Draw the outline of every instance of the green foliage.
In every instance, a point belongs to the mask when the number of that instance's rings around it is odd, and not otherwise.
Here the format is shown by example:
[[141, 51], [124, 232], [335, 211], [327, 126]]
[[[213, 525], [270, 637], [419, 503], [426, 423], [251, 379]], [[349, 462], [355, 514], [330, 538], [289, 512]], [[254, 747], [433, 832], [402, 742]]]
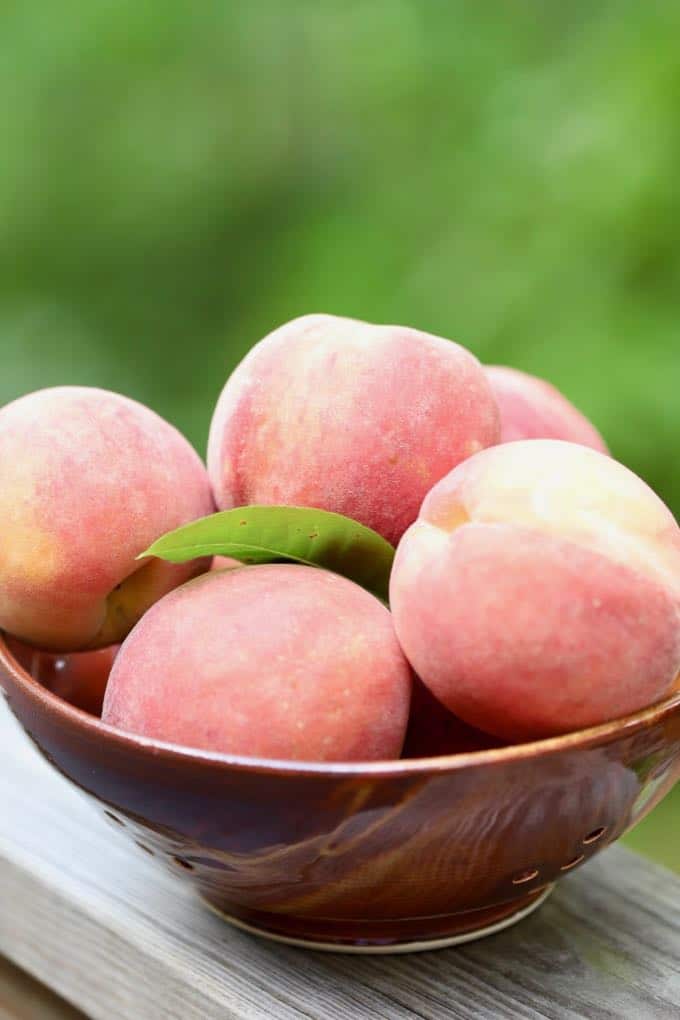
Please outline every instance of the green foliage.
[[282, 506], [247, 506], [217, 513], [183, 526], [159, 538], [140, 558], [155, 556], [178, 564], [200, 557], [220, 555], [233, 558], [247, 564], [268, 563], [284, 560], [322, 567], [351, 579], [387, 602], [390, 573], [395, 551], [388, 542], [374, 531], [343, 515], [313, 508]]
[[256, 339], [286, 319], [305, 311], [324, 310], [419, 326], [463, 342], [485, 360], [507, 362], [550, 377], [593, 418], [618, 456], [645, 476], [678, 513], [680, 477], [674, 466], [680, 407], [676, 392], [680, 363], [680, 217], [678, 105], [680, 98], [680, 6], [651, 3], [431, 3], [404, 0], [223, 4], [71, 2], [55, 6], [12, 2], [0, 14], [0, 126], [3, 140], [0, 176], [0, 291], [1, 399], [54, 382], [96, 383], [127, 392], [174, 420], [202, 451], [213, 402], [229, 370]]
[[315, 310], [415, 325], [464, 342], [486, 362], [507, 362], [550, 378], [590, 416], [606, 436], [615, 455], [643, 475], [679, 514], [680, 482], [675, 453], [680, 429], [680, 189], [677, 184], [680, 161], [680, 4], [626, 0], [545, 4], [534, 0], [446, 0], [252, 0], [248, 4], [65, 0], [57, 5], [7, 0], [0, 11], [0, 403], [40, 386], [69, 382], [107, 386], [142, 400], [176, 423], [202, 452], [215, 399], [229, 371], [254, 341], [289, 317]]

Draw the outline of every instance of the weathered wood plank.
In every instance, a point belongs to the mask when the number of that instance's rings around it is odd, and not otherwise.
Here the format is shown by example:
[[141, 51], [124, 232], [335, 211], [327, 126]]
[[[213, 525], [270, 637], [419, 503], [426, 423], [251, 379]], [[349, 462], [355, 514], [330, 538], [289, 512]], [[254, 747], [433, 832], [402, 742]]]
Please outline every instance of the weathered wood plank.
[[309, 1018], [313, 1020], [449, 1020], [576, 1018], [680, 1018], [680, 879], [618, 847], [607, 852], [582, 871], [569, 875], [541, 911], [515, 928], [481, 942], [449, 950], [405, 957], [357, 957], [310, 953], [261, 941], [228, 927], [202, 907], [191, 892], [128, 845], [121, 833], [107, 827], [87, 801], [48, 768], [0, 705], [0, 951], [97, 1020], [155, 1020], [231, 1018], [242, 1020]]
[[0, 958], [0, 1020], [86, 1020], [83, 1014], [59, 999], [50, 991], [22, 971]]

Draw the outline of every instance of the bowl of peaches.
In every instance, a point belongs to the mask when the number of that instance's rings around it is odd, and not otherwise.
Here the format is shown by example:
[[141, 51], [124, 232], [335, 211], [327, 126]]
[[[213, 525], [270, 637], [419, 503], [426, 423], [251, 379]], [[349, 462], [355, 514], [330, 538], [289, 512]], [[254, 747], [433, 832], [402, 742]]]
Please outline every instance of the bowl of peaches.
[[557, 881], [623, 835], [669, 791], [680, 774], [680, 531], [672, 513], [643, 481], [613, 457], [595, 427], [550, 384], [512, 368], [482, 366], [462, 345], [413, 329], [313, 314], [285, 324], [255, 345], [226, 381], [211, 420], [206, 465], [175, 427], [132, 399], [100, 389], [63, 386], [27, 394], [0, 409], [0, 685], [12, 711], [38, 749], [124, 837], [187, 883], [225, 920], [256, 934], [309, 947], [352, 952], [404, 952], [455, 944], [500, 930], [539, 908]]

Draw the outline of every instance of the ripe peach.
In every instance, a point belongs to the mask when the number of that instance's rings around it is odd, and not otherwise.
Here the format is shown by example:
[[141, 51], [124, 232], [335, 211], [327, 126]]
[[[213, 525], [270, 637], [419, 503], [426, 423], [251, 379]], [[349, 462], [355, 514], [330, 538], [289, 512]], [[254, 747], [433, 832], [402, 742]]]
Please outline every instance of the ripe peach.
[[215, 555], [213, 558], [211, 566], [211, 571], [217, 571], [227, 569], [231, 569], [242, 566], [242, 562], [231, 557]]
[[447, 755], [471, 752], [501, 746], [503, 742], [488, 734], [469, 726], [454, 715], [439, 702], [420, 679], [415, 676], [413, 687], [408, 726], [402, 754], [402, 758], [414, 758]]
[[124, 397], [98, 389], [62, 387], [31, 393], [0, 409], [0, 628], [43, 650], [72, 651], [105, 646], [120, 641], [146, 609], [163, 594], [206, 567], [201, 561], [177, 566], [154, 560], [139, 564], [135, 557], [164, 532], [214, 510], [207, 474], [197, 454], [177, 430], [146, 407]]
[[545, 380], [507, 366], [487, 366], [485, 370], [500, 409], [501, 433], [501, 442], [539, 438], [560, 439], [588, 446], [605, 453], [609, 452], [602, 436], [581, 412], [558, 390]]
[[419, 505], [430, 487], [465, 457], [499, 441], [498, 409], [478, 359], [455, 343], [410, 328], [374, 325], [328, 315], [310, 315], [285, 324], [256, 345], [231, 375], [221, 395], [211, 425], [207, 465], [220, 509], [249, 504], [280, 504], [313, 506], [350, 516], [395, 542], [417, 515]]
[[102, 719], [124, 730], [160, 740], [218, 752], [271, 758], [328, 761], [390, 759], [400, 755], [407, 724], [412, 674], [395, 637], [390, 613], [377, 599], [351, 581], [321, 569], [289, 564], [270, 564], [209, 573], [171, 592], [144, 616], [121, 647], [108, 683]]
[[663, 698], [672, 689], [680, 666], [680, 530], [667, 507], [637, 476], [609, 457], [582, 446], [555, 440], [530, 440], [506, 444], [483, 451], [454, 470], [428, 493], [417, 521], [405, 535], [397, 551], [390, 592], [396, 630], [403, 649], [419, 676], [445, 706], [472, 726], [509, 740], [529, 739], [585, 727], [636, 711]]

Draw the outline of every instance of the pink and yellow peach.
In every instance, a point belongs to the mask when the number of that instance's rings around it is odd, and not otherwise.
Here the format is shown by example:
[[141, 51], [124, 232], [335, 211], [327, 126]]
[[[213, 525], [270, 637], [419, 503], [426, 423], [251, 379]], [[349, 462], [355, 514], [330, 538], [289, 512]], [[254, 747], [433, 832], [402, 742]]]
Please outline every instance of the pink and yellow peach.
[[173, 591], [149, 610], [121, 647], [109, 680], [103, 712], [104, 721], [128, 731], [164, 741], [223, 753], [282, 759], [337, 761], [388, 759], [400, 756], [410, 707], [411, 672], [396, 639], [389, 611], [374, 597], [347, 579], [317, 568], [286, 564], [274, 564], [211, 572]]
[[406, 533], [397, 552], [391, 583], [391, 601], [398, 638], [416, 672], [446, 707], [471, 725], [508, 740], [532, 739], [581, 728], [625, 715], [659, 701], [672, 690], [680, 667], [680, 531], [670, 511], [637, 476], [609, 457], [579, 445], [553, 440], [532, 440], [497, 446], [468, 459], [434, 487], [425, 500], [418, 521]]
[[211, 569], [213, 571], [219, 571], [227, 569], [231, 569], [242, 566], [242, 562], [231, 557], [215, 555], [212, 560]]
[[155, 560], [139, 564], [135, 558], [163, 533], [215, 509], [206, 472], [196, 453], [178, 431], [146, 407], [117, 394], [91, 388], [61, 387], [32, 393], [5, 406], [0, 413], [0, 627], [36, 647], [47, 650], [72, 651], [109, 645], [120, 641], [149, 606], [168, 591], [207, 567], [201, 561], [178, 566]]
[[487, 366], [485, 370], [500, 410], [501, 433], [500, 442], [505, 442], [536, 438], [559, 439], [584, 445], [608, 454], [608, 449], [601, 435], [582, 413], [553, 386], [544, 380], [516, 369], [504, 366]]
[[247, 504], [281, 504], [313, 506], [351, 516], [394, 542], [416, 518], [421, 501], [431, 486], [463, 459], [499, 440], [498, 408], [478, 360], [456, 343], [406, 327], [373, 325], [328, 315], [309, 315], [282, 326], [255, 346], [228, 379], [218, 403], [210, 430], [207, 464], [220, 509]]

